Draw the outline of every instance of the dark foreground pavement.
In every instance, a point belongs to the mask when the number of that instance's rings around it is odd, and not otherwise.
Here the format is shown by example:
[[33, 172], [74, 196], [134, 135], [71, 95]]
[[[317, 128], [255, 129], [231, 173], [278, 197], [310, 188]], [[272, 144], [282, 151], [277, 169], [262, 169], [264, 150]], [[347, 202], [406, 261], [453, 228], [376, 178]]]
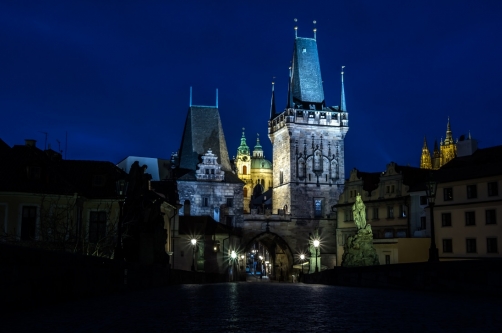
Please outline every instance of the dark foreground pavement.
[[0, 332], [498, 332], [502, 331], [502, 301], [496, 298], [480, 297], [469, 295], [438, 294], [408, 291], [370, 289], [317, 285], [274, 283], [241, 283], [195, 285], [182, 285], [77, 301], [9, 314], [3, 312], [0, 322]]

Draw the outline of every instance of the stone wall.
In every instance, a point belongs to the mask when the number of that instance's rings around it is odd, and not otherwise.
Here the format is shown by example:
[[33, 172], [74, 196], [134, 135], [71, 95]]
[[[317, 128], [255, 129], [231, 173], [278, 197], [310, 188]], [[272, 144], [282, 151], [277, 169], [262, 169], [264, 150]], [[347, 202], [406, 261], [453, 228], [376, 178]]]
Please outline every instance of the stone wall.
[[428, 262], [403, 264], [357, 267], [337, 267], [315, 274], [304, 275], [304, 283], [310, 283], [357, 287], [388, 288], [408, 289], [463, 293], [470, 293], [502, 296], [502, 260], [467, 260], [463, 261], [452, 261], [433, 263]]

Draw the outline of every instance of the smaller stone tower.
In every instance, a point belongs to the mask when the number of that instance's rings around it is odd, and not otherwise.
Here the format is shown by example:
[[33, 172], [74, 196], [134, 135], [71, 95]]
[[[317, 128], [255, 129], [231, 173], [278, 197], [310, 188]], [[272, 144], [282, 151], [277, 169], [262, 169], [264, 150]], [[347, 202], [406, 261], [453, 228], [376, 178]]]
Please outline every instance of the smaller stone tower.
[[248, 212], [253, 187], [251, 175], [251, 161], [250, 150], [246, 143], [245, 132], [245, 128], [242, 128], [242, 134], [241, 141], [240, 145], [237, 150], [237, 155], [235, 159], [235, 165], [237, 170], [237, 174], [239, 178], [245, 183], [243, 190], [244, 211]]

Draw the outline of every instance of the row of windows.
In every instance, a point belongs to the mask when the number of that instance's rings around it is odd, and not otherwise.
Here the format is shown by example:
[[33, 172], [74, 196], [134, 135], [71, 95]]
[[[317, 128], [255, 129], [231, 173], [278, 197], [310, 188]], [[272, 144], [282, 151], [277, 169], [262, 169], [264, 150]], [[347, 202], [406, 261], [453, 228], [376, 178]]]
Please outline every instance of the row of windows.
[[[498, 246], [496, 237], [487, 237], [486, 240], [486, 253], [498, 253]], [[474, 238], [468, 238], [465, 243], [466, 253], [477, 253], [477, 240]], [[452, 239], [443, 239], [442, 242], [443, 249], [443, 253], [453, 253], [453, 243]]]
[[[489, 197], [496, 196], [498, 196], [499, 193], [498, 188], [498, 183], [496, 182], [491, 182], [487, 183], [487, 193]], [[475, 184], [473, 185], [467, 185], [466, 187], [467, 199], [473, 199], [478, 197], [477, 189], [477, 185]], [[453, 199], [453, 187], [443, 188], [443, 197], [444, 201], [452, 201]], [[421, 199], [421, 205], [422, 203], [422, 197]]]
[[[407, 206], [403, 205], [399, 205], [399, 213], [397, 217], [402, 218], [406, 218], [407, 216]], [[396, 217], [395, 215], [394, 206], [387, 206], [387, 213], [386, 218], [391, 219]], [[379, 219], [379, 207], [373, 207], [372, 210], [372, 219], [374, 220]], [[346, 210], [345, 213], [345, 221], [351, 221], [353, 220], [352, 211], [353, 210]], [[368, 211], [367, 209], [366, 214], [367, 218], [369, 218]]]
[[[202, 200], [202, 206], [205, 207], [209, 207], [209, 198], [207, 197], [203, 197]], [[226, 206], [230, 208], [233, 207], [233, 198], [229, 198], [231, 197], [227, 198], [226, 199]], [[247, 190], [248, 189], [244, 188], [244, 192], [247, 192]], [[246, 196], [245, 194], [244, 196]]]
[[[107, 213], [104, 211], [91, 211], [89, 218], [89, 234], [88, 239], [90, 243], [97, 243], [102, 240], [106, 237]], [[22, 206], [21, 233], [21, 240], [34, 240], [36, 231], [37, 210], [37, 206]]]
[[[486, 210], [485, 211], [485, 224], [490, 225], [495, 224], [497, 223], [496, 218], [496, 210], [494, 209], [488, 209]], [[475, 211], [467, 211], [464, 213], [465, 219], [465, 225], [467, 226], [471, 226], [476, 225], [476, 216]], [[452, 226], [452, 220], [451, 213], [442, 213], [441, 216], [441, 224], [443, 227], [447, 227]]]

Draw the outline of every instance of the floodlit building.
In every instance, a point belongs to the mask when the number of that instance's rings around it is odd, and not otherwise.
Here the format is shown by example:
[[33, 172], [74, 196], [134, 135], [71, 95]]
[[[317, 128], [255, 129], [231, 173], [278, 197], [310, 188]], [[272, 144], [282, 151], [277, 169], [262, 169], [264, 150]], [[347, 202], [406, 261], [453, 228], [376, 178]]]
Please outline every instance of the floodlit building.
[[424, 200], [424, 191], [419, 191], [417, 195], [412, 195], [409, 189], [419, 188], [428, 173], [427, 170], [406, 166], [400, 166], [392, 162], [387, 165], [386, 171], [372, 173], [362, 172], [355, 169], [351, 170], [350, 178], [346, 181], [344, 190], [340, 197], [338, 204], [334, 206], [337, 211], [337, 227], [336, 231], [337, 243], [337, 264], [340, 266], [345, 244], [349, 236], [356, 234], [356, 227], [353, 220], [352, 207], [358, 193], [366, 206], [366, 220], [372, 226], [374, 246], [379, 257], [380, 264], [388, 264], [427, 261], [430, 242], [430, 236], [423, 221], [427, 204]]

